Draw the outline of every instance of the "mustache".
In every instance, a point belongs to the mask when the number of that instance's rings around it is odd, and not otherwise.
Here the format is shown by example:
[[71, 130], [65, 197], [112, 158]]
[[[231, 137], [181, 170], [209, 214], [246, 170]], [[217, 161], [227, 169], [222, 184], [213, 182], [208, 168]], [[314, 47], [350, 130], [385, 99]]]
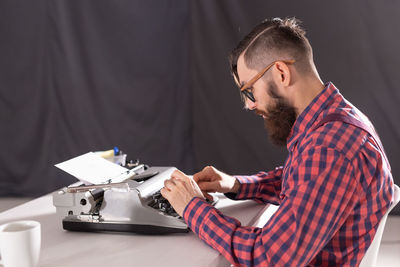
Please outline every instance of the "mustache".
[[263, 111], [256, 109], [255, 112], [256, 115], [263, 116], [267, 117], [269, 115]]

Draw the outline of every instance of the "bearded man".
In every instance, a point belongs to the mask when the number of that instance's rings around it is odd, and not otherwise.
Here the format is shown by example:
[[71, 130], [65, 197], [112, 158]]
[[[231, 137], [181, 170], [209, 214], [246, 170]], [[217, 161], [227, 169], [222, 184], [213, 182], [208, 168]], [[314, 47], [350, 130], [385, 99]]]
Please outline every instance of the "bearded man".
[[[288, 156], [283, 166], [271, 171], [248, 176], [230, 176], [208, 166], [191, 178], [176, 170], [165, 183], [162, 194], [198, 236], [236, 266], [358, 266], [373, 239], [380, 221], [390, 205], [393, 193], [393, 180], [389, 164], [380, 140], [368, 118], [342, 96], [332, 82], [322, 83], [315, 66], [311, 46], [296, 18], [284, 19], [275, 18], [258, 24], [238, 45], [230, 57], [232, 73], [240, 89], [246, 108], [262, 116], [271, 139], [275, 144], [287, 146]], [[253, 199], [260, 202], [276, 204], [280, 207], [262, 228], [242, 226], [238, 220], [224, 215], [205, 201], [210, 192], [221, 192], [233, 199]]]

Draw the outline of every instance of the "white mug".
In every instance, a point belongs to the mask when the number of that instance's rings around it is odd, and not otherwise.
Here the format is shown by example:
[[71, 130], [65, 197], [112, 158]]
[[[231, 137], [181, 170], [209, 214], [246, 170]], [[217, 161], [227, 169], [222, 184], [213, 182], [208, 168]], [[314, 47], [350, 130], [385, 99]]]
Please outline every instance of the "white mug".
[[25, 221], [17, 221], [4, 224], [0, 226], [0, 252], [1, 258], [0, 263], [4, 265], [4, 267], [33, 267], [37, 265], [40, 253], [41, 233], [40, 222], [27, 220]]

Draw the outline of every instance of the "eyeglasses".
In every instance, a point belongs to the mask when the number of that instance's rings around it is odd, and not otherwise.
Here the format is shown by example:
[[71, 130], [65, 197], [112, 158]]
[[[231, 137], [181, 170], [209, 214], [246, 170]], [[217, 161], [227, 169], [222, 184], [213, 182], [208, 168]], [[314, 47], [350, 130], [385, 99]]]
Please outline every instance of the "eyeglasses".
[[237, 73], [234, 75], [235, 81], [240, 89], [240, 91], [244, 97], [246, 97], [253, 102], [255, 102], [255, 99], [251, 89], [253, 88], [254, 83], [258, 81], [274, 64], [279, 61], [283, 62], [287, 64], [291, 64], [295, 63], [295, 60], [278, 60], [273, 62], [266, 67], [262, 70], [249, 81], [246, 83], [242, 85], [240, 85]]

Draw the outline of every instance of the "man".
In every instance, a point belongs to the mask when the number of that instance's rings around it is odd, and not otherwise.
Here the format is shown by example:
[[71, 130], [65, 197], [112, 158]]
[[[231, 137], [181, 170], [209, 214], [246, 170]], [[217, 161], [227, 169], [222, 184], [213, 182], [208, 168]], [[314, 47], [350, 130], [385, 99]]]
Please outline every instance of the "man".
[[[263, 172], [250, 176], [230, 176], [210, 167], [205, 168], [191, 179], [179, 171], [174, 172], [161, 192], [199, 237], [226, 257], [233, 265], [240, 266], [355, 266], [359, 264], [373, 239], [380, 220], [389, 207], [393, 192], [393, 181], [389, 165], [378, 136], [369, 120], [342, 96], [332, 83], [323, 84], [314, 65], [311, 46], [295, 18], [266, 20], [245, 37], [231, 55], [232, 72], [243, 96], [246, 107], [264, 118], [265, 125], [273, 142], [287, 147], [289, 153], [284, 166], [269, 172]], [[203, 199], [210, 192], [221, 192], [234, 199], [254, 199], [261, 202], [278, 204], [279, 208], [263, 228], [243, 227], [236, 219], [225, 216]]]

